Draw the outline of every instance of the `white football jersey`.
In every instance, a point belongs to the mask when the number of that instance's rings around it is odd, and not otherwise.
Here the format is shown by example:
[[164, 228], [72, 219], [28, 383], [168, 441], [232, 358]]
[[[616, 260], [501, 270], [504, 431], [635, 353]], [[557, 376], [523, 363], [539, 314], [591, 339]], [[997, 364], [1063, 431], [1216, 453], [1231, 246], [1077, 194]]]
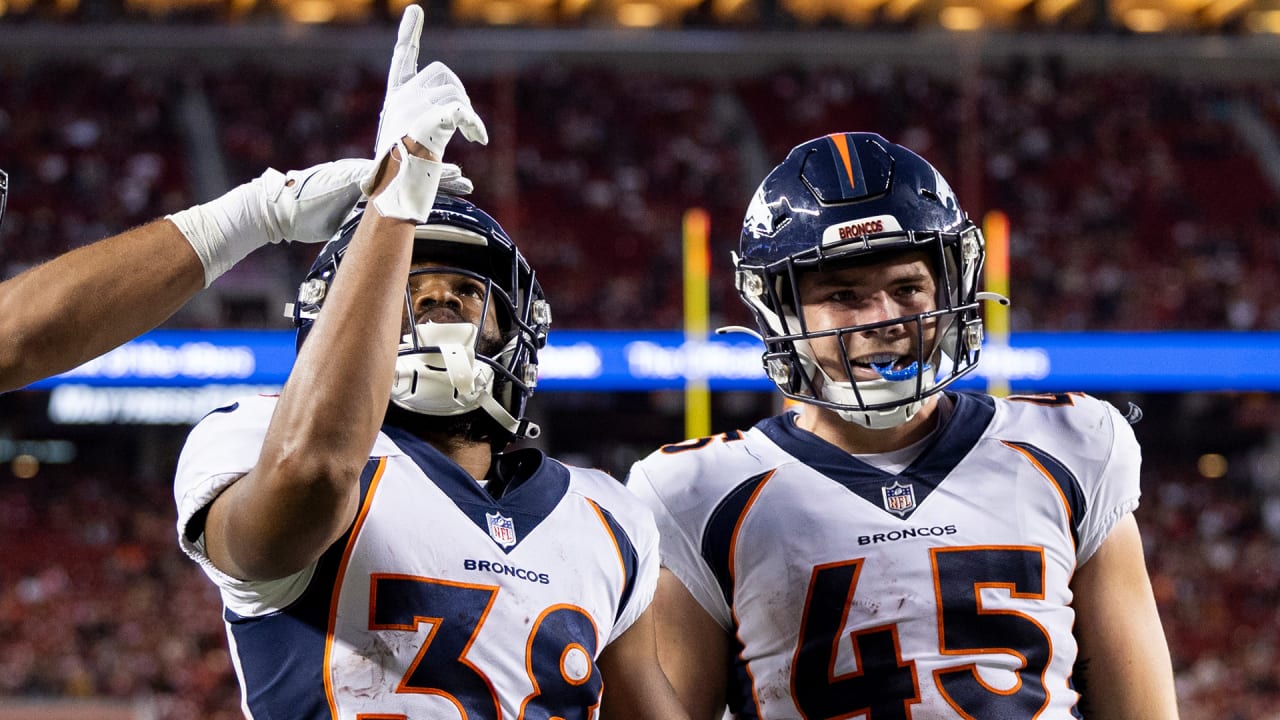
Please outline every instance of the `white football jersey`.
[[459, 467], [427, 443], [397, 428], [383, 428], [361, 479], [363, 500], [352, 527], [315, 565], [294, 576], [268, 582], [241, 582], [214, 568], [204, 551], [198, 518], [215, 496], [254, 466], [277, 399], [257, 396], [213, 412], [194, 428], [180, 457], [175, 485], [180, 543], [221, 590], [230, 647], [250, 719], [385, 718], [496, 720], [500, 718], [590, 718], [596, 716], [603, 684], [595, 660], [603, 647], [627, 629], [651, 602], [658, 573], [657, 538], [652, 516], [619, 482], [602, 472], [567, 467], [533, 449], [509, 453], [502, 461], [517, 466], [507, 491], [496, 501]]
[[1077, 655], [1069, 583], [1076, 568], [1091, 557], [1121, 517], [1138, 505], [1140, 452], [1131, 428], [1110, 404], [1079, 394], [997, 399], [978, 394], [949, 394], [953, 409], [916, 459], [896, 475], [874, 468], [796, 426], [791, 412], [764, 420], [752, 429], [665, 446], [632, 467], [628, 485], [654, 511], [662, 538], [662, 560], [707, 612], [735, 637], [738, 651], [729, 702], [739, 717], [781, 720], [790, 718], [1059, 719], [1078, 717], [1071, 673]]

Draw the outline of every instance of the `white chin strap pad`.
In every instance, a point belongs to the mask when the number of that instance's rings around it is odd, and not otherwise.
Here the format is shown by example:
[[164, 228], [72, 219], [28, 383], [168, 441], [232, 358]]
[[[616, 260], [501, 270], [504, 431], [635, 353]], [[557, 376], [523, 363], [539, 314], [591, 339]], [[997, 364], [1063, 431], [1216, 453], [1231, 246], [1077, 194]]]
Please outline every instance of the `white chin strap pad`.
[[[852, 382], [839, 382], [830, 377], [812, 358], [812, 352], [806, 340], [794, 343], [822, 399], [846, 407], [834, 410], [843, 420], [871, 429], [886, 429], [896, 427], [912, 419], [922, 407], [922, 402], [918, 400], [883, 410], [856, 410], [859, 405], [875, 405], [888, 402], [903, 401], [914, 396], [916, 389], [916, 381], [914, 377], [896, 381], [882, 379], [858, 382], [856, 393]], [[926, 368], [921, 389], [926, 392], [935, 384], [935, 371], [931, 368]]]
[[[882, 410], [866, 410], [844, 409], [836, 410], [837, 414], [845, 421], [871, 429], [886, 429], [896, 427], [910, 421], [922, 406], [922, 401], [913, 401], [902, 405]], [[858, 391], [867, 405], [914, 395], [916, 380], [910, 379], [899, 381], [878, 380], [858, 383]], [[821, 388], [822, 399], [847, 405], [857, 405], [857, 397], [850, 383], [837, 383], [827, 380]], [[933, 383], [926, 377], [924, 388], [930, 387]]]
[[[469, 323], [426, 323], [415, 326], [420, 352], [398, 356], [396, 363], [395, 379], [391, 394], [392, 402], [405, 409], [422, 414], [448, 416], [462, 414], [481, 406], [483, 398], [491, 393], [494, 373], [491, 367], [476, 360], [475, 347], [477, 327]], [[413, 338], [407, 334], [402, 338], [401, 351], [414, 348]]]
[[[415, 326], [420, 352], [397, 356], [391, 399], [397, 406], [415, 413], [434, 416], [455, 416], [481, 408], [512, 434], [520, 432], [520, 423], [493, 397], [494, 369], [486, 363], [477, 361], [475, 352], [477, 327], [469, 323], [427, 323]], [[414, 346], [412, 336], [407, 334], [402, 337], [400, 351], [411, 350]], [[529, 437], [536, 437], [539, 429], [530, 423], [524, 433]]]

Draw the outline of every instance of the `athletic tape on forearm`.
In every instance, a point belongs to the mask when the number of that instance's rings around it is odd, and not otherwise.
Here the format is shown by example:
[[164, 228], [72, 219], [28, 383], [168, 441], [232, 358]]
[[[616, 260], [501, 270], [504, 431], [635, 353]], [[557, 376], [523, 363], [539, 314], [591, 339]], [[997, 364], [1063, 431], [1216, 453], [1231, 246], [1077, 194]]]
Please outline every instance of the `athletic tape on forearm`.
[[256, 180], [235, 188], [215, 200], [167, 216], [179, 229], [195, 251], [205, 270], [205, 288], [212, 282], [257, 248], [275, 240], [267, 227], [260, 180]]
[[[395, 147], [399, 148], [399, 165], [397, 173], [383, 190], [371, 202], [384, 217], [422, 223], [426, 221], [434, 203], [445, 168], [443, 163], [415, 156], [408, 152], [402, 141], [397, 141]], [[377, 169], [362, 182], [362, 189], [367, 195], [372, 189], [372, 184], [377, 175]], [[374, 168], [379, 167], [383, 163], [377, 163]]]

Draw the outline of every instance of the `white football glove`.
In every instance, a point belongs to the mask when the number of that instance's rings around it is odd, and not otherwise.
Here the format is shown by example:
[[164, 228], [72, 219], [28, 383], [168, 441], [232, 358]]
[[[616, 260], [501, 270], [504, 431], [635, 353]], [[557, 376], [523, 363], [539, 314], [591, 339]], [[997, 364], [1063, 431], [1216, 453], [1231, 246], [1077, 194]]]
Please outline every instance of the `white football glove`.
[[474, 190], [474, 183], [462, 174], [461, 168], [457, 164], [449, 163], [442, 163], [443, 171], [439, 187], [439, 191], [455, 196], [462, 196], [471, 194]]
[[[258, 247], [283, 240], [312, 243], [326, 241], [332, 237], [343, 219], [361, 197], [360, 182], [369, 172], [371, 160], [347, 159], [317, 165], [303, 170], [282, 173], [273, 169], [211, 201], [167, 216], [191, 244], [205, 269], [205, 287]], [[466, 181], [454, 165], [456, 173], [453, 182]]]
[[[361, 185], [366, 194], [372, 193], [374, 180], [393, 148], [399, 147], [399, 170], [387, 187], [372, 202], [383, 216], [419, 222], [425, 221], [434, 202], [443, 174], [441, 159], [448, 142], [458, 129], [470, 141], [487, 144], [488, 136], [483, 122], [473, 108], [460, 80], [450, 69], [440, 62], [434, 62], [419, 72], [417, 67], [423, 12], [418, 5], [409, 5], [405, 9], [399, 29], [388, 76], [388, 83], [375, 144], [375, 161]], [[402, 143], [406, 136], [424, 145], [434, 159], [411, 156]]]

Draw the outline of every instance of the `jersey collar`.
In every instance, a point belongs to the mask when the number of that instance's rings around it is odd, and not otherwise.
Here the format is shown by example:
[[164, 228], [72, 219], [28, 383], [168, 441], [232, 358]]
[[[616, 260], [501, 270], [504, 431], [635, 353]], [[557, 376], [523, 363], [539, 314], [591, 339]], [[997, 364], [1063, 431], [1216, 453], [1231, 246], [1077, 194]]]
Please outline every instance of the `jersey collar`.
[[[793, 457], [879, 507], [904, 519], [910, 516], [977, 443], [987, 428], [994, 414], [994, 398], [984, 394], [947, 392], [954, 404], [954, 410], [932, 437], [930, 445], [902, 472], [896, 475], [875, 468], [814, 434], [796, 426], [794, 413], [789, 412], [763, 420], [756, 427]], [[912, 506], [904, 510], [890, 511], [884, 504], [883, 490], [895, 484], [900, 487], [910, 487], [913, 494]]]

